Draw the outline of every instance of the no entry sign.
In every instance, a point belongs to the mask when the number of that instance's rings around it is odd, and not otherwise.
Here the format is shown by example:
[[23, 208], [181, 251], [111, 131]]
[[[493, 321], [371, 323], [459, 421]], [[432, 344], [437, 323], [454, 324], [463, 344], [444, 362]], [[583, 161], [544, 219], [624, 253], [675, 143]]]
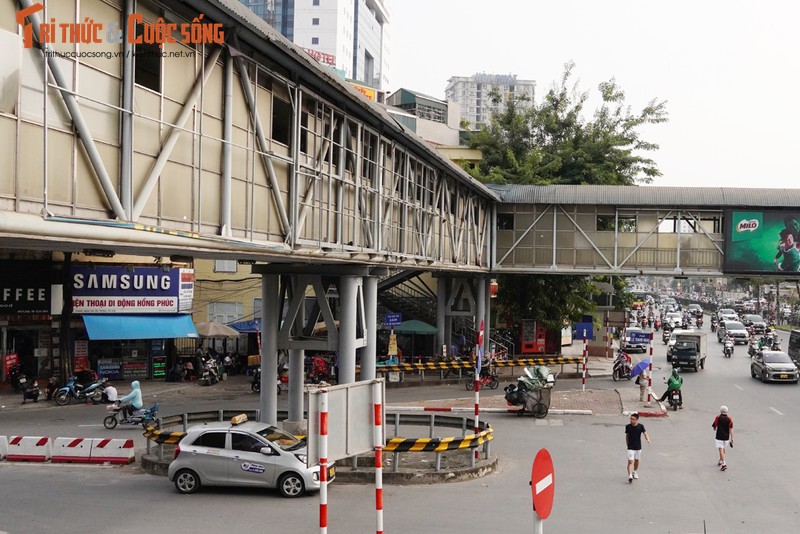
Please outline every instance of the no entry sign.
[[535, 458], [532, 466], [531, 483], [531, 489], [533, 501], [533, 508], [540, 519], [548, 519], [552, 509], [554, 494], [554, 485], [555, 481], [553, 464], [549, 452], [544, 448], [539, 450]]

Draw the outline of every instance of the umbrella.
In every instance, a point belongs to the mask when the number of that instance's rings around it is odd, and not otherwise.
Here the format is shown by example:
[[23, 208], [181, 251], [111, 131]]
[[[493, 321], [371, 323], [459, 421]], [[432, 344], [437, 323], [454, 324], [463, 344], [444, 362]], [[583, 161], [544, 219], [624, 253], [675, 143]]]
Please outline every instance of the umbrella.
[[635, 377], [642, 373], [649, 367], [652, 360], [648, 359], [638, 362], [631, 370], [631, 377]]
[[202, 322], [195, 325], [198, 333], [201, 337], [210, 338], [234, 338], [239, 337], [240, 332], [226, 325], [215, 322]]
[[395, 333], [412, 334], [421, 334], [419, 335], [434, 334], [438, 332], [437, 328], [427, 323], [416, 320], [409, 320], [403, 322], [394, 328]]

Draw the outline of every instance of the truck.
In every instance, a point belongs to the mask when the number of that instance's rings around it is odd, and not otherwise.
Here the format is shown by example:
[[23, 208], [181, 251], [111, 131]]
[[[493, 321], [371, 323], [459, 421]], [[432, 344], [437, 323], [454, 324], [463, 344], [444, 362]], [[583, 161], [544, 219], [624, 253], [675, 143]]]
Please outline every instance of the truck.
[[683, 367], [688, 367], [692, 368], [696, 371], [704, 367], [707, 354], [707, 346], [706, 333], [699, 331], [688, 331], [684, 332], [676, 332], [676, 340], [668, 359], [674, 368]]

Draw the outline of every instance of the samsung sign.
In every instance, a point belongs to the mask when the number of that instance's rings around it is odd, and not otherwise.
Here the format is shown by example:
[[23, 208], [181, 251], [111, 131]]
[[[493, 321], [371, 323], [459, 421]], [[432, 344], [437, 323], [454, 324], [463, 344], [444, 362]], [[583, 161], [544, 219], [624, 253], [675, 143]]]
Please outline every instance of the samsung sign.
[[74, 266], [72, 270], [72, 290], [73, 312], [77, 314], [106, 313], [174, 313], [191, 308], [191, 292], [188, 293], [189, 302], [180, 303], [182, 296], [185, 302], [188, 291], [182, 291], [181, 278], [186, 279], [188, 273], [192, 273], [191, 269], [171, 269], [165, 272], [160, 267], [126, 267], [93, 265], [95, 266]]

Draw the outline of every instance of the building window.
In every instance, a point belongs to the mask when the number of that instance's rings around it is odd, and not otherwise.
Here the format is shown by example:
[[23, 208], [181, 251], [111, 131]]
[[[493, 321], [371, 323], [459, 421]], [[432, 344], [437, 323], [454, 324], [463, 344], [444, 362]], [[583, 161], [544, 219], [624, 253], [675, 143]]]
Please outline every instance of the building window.
[[236, 273], [238, 265], [236, 260], [215, 260], [214, 272], [221, 273]]
[[318, 18], [312, 18], [312, 25], [318, 26], [320, 22], [320, 19]]
[[614, 231], [617, 227], [619, 232], [636, 232], [636, 217], [617, 217], [610, 215], [598, 215], [597, 220], [596, 231]]
[[262, 317], [262, 298], [253, 298], [253, 309], [252, 318], [255, 320], [260, 320]]
[[319, 43], [319, 38], [317, 37], [312, 37], [311, 42], [312, 45], [318, 45]]
[[208, 309], [208, 315], [209, 321], [218, 322], [224, 324], [229, 324], [241, 320], [243, 316], [243, 303], [239, 302], [210, 302]]
[[[134, 83], [157, 92], [161, 92], [161, 51], [158, 44], [142, 42], [134, 45]], [[143, 33], [143, 25], [139, 24], [136, 28], [136, 33], [137, 37], [141, 37]]]
[[291, 116], [292, 112], [291, 105], [287, 102], [273, 96], [272, 115], [272, 138], [273, 140], [288, 146], [290, 142]]
[[514, 214], [497, 214], [497, 230], [514, 230]]

